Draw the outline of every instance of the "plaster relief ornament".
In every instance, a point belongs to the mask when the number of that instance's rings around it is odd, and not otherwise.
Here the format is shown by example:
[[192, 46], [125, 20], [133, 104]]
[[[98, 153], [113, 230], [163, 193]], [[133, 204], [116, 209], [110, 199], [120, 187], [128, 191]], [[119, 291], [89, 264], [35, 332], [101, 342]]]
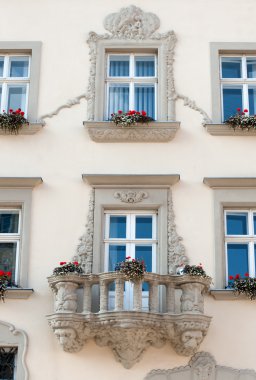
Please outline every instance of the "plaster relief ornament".
[[113, 36], [117, 38], [140, 39], [149, 37], [159, 28], [160, 24], [160, 20], [155, 14], [151, 13], [145, 13], [139, 8], [133, 5], [129, 7], [120, 9], [120, 12], [111, 14], [105, 18], [104, 23], [105, 29], [112, 33]]
[[129, 191], [127, 192], [115, 192], [114, 195], [115, 198], [120, 200], [121, 202], [128, 203], [136, 203], [140, 202], [144, 199], [148, 198], [148, 193], [141, 191], [138, 192], [134, 191]]

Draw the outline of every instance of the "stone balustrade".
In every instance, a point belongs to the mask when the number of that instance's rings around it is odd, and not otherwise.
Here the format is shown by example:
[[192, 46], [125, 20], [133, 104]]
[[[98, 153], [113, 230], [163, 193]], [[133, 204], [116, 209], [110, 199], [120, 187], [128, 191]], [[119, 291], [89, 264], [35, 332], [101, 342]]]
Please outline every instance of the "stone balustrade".
[[[128, 368], [138, 361], [145, 348], [150, 345], [161, 347], [166, 341], [170, 341], [177, 353], [184, 355], [191, 355], [197, 350], [207, 331], [210, 323], [210, 317], [204, 315], [204, 294], [208, 291], [210, 284], [210, 279], [197, 276], [177, 275], [163, 275], [152, 273], [145, 273], [143, 282], [148, 284], [148, 288], [145, 307], [145, 293], [142, 289], [142, 281], [136, 281], [133, 285], [133, 300], [131, 308], [127, 310], [124, 299], [124, 291], [125, 279], [124, 275], [118, 272], [81, 275], [71, 273], [64, 276], [52, 276], [47, 279], [55, 297], [55, 309], [54, 314], [48, 316], [49, 323], [65, 351], [74, 352], [82, 348], [87, 339], [93, 338], [99, 346], [110, 346], [118, 361]], [[110, 308], [110, 294], [113, 301]], [[129, 354], [127, 354], [127, 347], [130, 347]], [[110, 286], [113, 282], [115, 286]], [[95, 304], [99, 305], [96, 309]]]

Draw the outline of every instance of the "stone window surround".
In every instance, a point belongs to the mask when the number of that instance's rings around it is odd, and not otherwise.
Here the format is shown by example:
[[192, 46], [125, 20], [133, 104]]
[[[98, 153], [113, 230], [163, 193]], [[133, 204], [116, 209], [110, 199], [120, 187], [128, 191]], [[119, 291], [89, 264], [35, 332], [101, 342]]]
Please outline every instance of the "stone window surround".
[[[212, 295], [217, 299], [238, 299], [234, 295], [233, 291], [225, 289], [225, 280], [226, 276], [225, 271], [226, 267], [225, 260], [224, 233], [224, 208], [247, 207], [245, 208], [256, 207], [256, 177], [248, 178], [212, 178], [206, 177], [203, 181], [206, 185], [213, 189], [214, 201], [214, 221], [215, 229], [214, 233], [215, 247], [215, 278], [214, 282], [216, 290], [211, 291]], [[244, 300], [243, 296], [238, 298]]]
[[[104, 121], [105, 83], [104, 79], [105, 75], [105, 59], [106, 53], [113, 52], [115, 53], [120, 52], [132, 52], [134, 51], [143, 53], [152, 52], [157, 55], [158, 63], [158, 82], [157, 93], [158, 91], [157, 100], [157, 121], [165, 121], [169, 120], [167, 113], [167, 98], [166, 96], [167, 90], [166, 86], [167, 82], [167, 76], [166, 57], [165, 44], [160, 40], [156, 40], [146, 39], [140, 42], [132, 40], [113, 40], [99, 40], [97, 44], [96, 72], [95, 91], [95, 121]], [[170, 119], [173, 119], [172, 115]]]
[[31, 209], [32, 195], [32, 191], [34, 187], [42, 183], [42, 178], [38, 177], [0, 177], [0, 206], [14, 206], [21, 207], [22, 214], [21, 216], [22, 226], [21, 239], [18, 268], [19, 267], [18, 285], [22, 287], [21, 289], [12, 288], [6, 293], [7, 298], [28, 298], [34, 290], [26, 288], [28, 279], [29, 248], [30, 234]]
[[[83, 179], [93, 187], [95, 192], [94, 221], [94, 229], [93, 252], [100, 252], [100, 255], [94, 255], [93, 260], [93, 273], [99, 273], [104, 271], [104, 246], [103, 241], [104, 219], [104, 210], [112, 210], [116, 209], [125, 210], [144, 210], [153, 209], [158, 212], [158, 224], [157, 228], [158, 234], [158, 246], [157, 251], [162, 253], [157, 255], [157, 272], [164, 274], [168, 272], [167, 264], [168, 260], [167, 254], [168, 250], [167, 243], [168, 202], [168, 194], [170, 186], [179, 181], [179, 175], [118, 175], [87, 175], [83, 174]], [[143, 190], [148, 196], [136, 202], [123, 202], [119, 197], [115, 196], [116, 192], [126, 194], [132, 189], [134, 192]], [[98, 226], [101, 226], [100, 232]]]
[[12, 325], [6, 322], [0, 321], [0, 346], [18, 347], [16, 369], [16, 373], [15, 380], [28, 380], [28, 373], [27, 368], [25, 362], [25, 358], [27, 347], [27, 337], [24, 331], [17, 329]]
[[41, 49], [42, 43], [39, 41], [0, 41], [0, 53], [25, 53], [31, 55], [30, 76], [30, 81], [28, 99], [28, 113], [27, 111], [29, 121], [36, 121], [38, 116], [37, 113], [38, 104], [39, 86], [40, 67], [41, 57]]
[[[219, 55], [227, 53], [232, 54], [237, 54], [256, 53], [256, 43], [250, 42], [211, 42], [210, 45], [211, 67], [211, 77], [212, 99], [212, 118], [213, 124], [219, 125], [222, 123], [221, 112], [221, 100], [220, 79], [219, 75], [220, 70], [219, 61]], [[234, 134], [232, 129], [230, 129], [230, 134], [239, 135], [235, 133]], [[219, 134], [225, 134], [223, 132]], [[215, 132], [211, 134], [216, 134]], [[226, 134], [229, 135], [229, 133]], [[246, 133], [243, 134], [246, 135]]]

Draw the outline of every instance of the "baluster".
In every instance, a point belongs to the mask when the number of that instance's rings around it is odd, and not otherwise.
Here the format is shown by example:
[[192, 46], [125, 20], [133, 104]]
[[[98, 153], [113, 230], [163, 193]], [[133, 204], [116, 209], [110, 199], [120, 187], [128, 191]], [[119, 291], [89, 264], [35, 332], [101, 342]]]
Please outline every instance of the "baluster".
[[150, 282], [149, 285], [149, 311], [154, 312], [158, 312], [159, 310], [159, 305], [158, 288], [158, 283], [154, 282]]
[[180, 286], [182, 290], [181, 303], [181, 312], [186, 313], [203, 313], [204, 309], [204, 298], [202, 294], [202, 293], [204, 289], [204, 285], [199, 283], [186, 283], [188, 284], [184, 284], [180, 285]]
[[55, 312], [76, 312], [77, 310], [77, 295], [76, 291], [79, 285], [79, 284], [72, 282], [64, 281], [62, 282], [58, 282], [56, 285], [57, 292], [55, 302]]
[[90, 283], [86, 281], [84, 284], [83, 302], [83, 313], [90, 313], [91, 311], [91, 301], [92, 297], [91, 290], [91, 285]]
[[142, 309], [142, 281], [136, 281], [134, 282], [133, 293], [133, 310], [136, 311], [141, 311]]
[[124, 296], [124, 280], [120, 278], [116, 278], [115, 283], [115, 311], [121, 311], [123, 310]]
[[170, 313], [175, 313], [175, 288], [173, 284], [172, 283], [168, 283], [166, 287], [166, 296], [167, 312]]
[[106, 312], [108, 309], [108, 283], [104, 280], [100, 280], [100, 312]]

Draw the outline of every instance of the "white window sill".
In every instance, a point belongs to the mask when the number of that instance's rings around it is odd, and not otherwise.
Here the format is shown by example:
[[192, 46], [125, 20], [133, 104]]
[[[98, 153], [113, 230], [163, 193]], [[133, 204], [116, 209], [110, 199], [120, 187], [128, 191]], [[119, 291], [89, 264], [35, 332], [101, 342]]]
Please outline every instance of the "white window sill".
[[0, 135], [6, 135], [10, 136], [10, 135], [14, 136], [25, 135], [32, 135], [40, 131], [43, 127], [45, 125], [44, 122], [40, 121], [41, 122], [30, 122], [29, 125], [25, 125], [19, 130], [18, 134], [12, 134], [7, 131], [0, 129]]
[[206, 129], [209, 134], [216, 136], [256, 136], [256, 129], [252, 129], [248, 131], [249, 130], [234, 129], [226, 124], [222, 123], [218, 124], [205, 124]]
[[32, 295], [34, 291], [33, 289], [21, 288], [8, 288], [6, 292], [6, 294], [5, 298], [8, 299], [27, 299]]
[[120, 127], [111, 122], [107, 122], [85, 121], [83, 124], [88, 130], [89, 135], [92, 140], [96, 142], [108, 143], [119, 142], [167, 142], [173, 139], [176, 133], [180, 126], [180, 122], [151, 122], [147, 124], [139, 124], [135, 126], [127, 127]]
[[213, 296], [215, 300], [250, 300], [244, 295], [236, 295], [234, 291], [231, 289], [211, 289], [210, 292], [211, 296]]

